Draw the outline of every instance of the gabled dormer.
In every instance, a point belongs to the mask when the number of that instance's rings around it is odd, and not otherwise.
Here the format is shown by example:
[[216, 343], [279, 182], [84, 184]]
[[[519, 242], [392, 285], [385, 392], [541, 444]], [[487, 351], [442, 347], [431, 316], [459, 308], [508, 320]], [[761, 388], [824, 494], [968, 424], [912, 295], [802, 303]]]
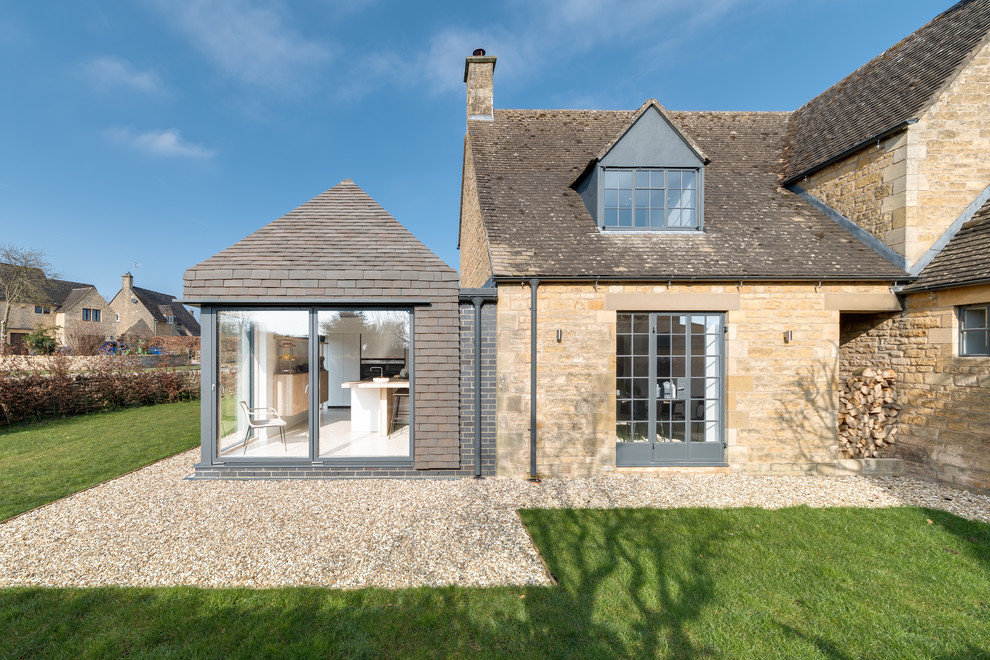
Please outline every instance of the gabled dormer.
[[574, 185], [601, 231], [702, 231], [704, 226], [704, 167], [710, 161], [695, 143], [687, 136], [659, 103], [652, 98], [635, 112], [618, 136], [596, 155]]

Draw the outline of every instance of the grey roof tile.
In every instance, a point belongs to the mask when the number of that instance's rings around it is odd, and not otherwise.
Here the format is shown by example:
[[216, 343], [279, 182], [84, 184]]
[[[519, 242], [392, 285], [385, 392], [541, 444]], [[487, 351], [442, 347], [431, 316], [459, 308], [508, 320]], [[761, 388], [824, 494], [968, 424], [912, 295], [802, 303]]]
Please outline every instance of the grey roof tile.
[[682, 234], [601, 232], [578, 194], [569, 186], [595, 156], [627, 126], [632, 112], [581, 110], [495, 110], [494, 121], [469, 121], [468, 137], [473, 156], [482, 211], [496, 277], [617, 277], [660, 279], [771, 277], [817, 279], [905, 279], [907, 275], [790, 191], [778, 186], [788, 113], [767, 112], [669, 112], [711, 160], [705, 174], [704, 231]]

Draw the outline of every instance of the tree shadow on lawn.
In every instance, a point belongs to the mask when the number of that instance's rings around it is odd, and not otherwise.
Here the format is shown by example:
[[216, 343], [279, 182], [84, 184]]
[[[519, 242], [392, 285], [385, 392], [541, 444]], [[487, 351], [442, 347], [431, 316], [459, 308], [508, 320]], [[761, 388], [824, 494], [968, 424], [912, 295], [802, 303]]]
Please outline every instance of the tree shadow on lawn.
[[[188, 588], [0, 589], [0, 627], [15, 633], [0, 642], [0, 657], [53, 654], [77, 657], [133, 654], [219, 657], [230, 655], [385, 657], [575, 657], [710, 656], [716, 653], [692, 640], [687, 627], [711, 598], [713, 580], [708, 568], [721, 531], [700, 535], [685, 548], [671, 553], [664, 543], [644, 544], [657, 534], [628, 534], [624, 530], [656, 526], [656, 519], [639, 510], [553, 512], [553, 517], [523, 511], [525, 519], [561, 583], [556, 587], [464, 588], [340, 591], [311, 588], [263, 590], [237, 589], [216, 590]], [[721, 530], [723, 525], [709, 520], [699, 528]]]

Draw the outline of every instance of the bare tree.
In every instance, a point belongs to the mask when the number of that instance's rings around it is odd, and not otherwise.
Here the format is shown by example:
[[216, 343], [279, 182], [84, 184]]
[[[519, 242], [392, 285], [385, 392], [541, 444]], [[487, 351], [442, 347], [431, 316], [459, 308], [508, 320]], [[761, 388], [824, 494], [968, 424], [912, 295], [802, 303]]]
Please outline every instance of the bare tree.
[[0, 302], [5, 303], [0, 324], [0, 352], [6, 352], [7, 331], [12, 305], [27, 302], [46, 302], [47, 294], [45, 288], [46, 278], [56, 276], [50, 272], [52, 267], [41, 250], [24, 248], [11, 243], [0, 242]]
[[72, 355], [89, 356], [99, 354], [99, 348], [112, 336], [113, 328], [109, 321], [99, 323], [89, 323], [82, 325], [68, 325], [63, 331], [64, 344], [69, 348]]

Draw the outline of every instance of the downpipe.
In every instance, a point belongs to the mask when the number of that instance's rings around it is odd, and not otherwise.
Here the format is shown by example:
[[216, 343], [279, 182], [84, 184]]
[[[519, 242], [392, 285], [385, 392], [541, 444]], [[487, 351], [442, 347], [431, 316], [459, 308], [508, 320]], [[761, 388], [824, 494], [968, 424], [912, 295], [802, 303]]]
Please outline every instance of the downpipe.
[[528, 281], [531, 289], [531, 387], [530, 410], [530, 472], [529, 481], [539, 482], [537, 475], [537, 352], [537, 290], [540, 282], [539, 278], [533, 278]]

